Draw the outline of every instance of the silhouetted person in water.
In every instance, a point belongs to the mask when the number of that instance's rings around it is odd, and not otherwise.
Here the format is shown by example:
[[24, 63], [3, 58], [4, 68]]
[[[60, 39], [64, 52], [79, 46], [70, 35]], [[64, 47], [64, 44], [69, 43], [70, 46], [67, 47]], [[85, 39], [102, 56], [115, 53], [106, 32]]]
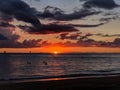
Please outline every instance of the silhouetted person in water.
[[4, 55], [6, 52], [7, 51], [4, 51]]
[[27, 64], [31, 64], [31, 62], [27, 61]]
[[45, 61], [43, 61], [44, 66], [45, 65], [47, 65], [49, 64]]

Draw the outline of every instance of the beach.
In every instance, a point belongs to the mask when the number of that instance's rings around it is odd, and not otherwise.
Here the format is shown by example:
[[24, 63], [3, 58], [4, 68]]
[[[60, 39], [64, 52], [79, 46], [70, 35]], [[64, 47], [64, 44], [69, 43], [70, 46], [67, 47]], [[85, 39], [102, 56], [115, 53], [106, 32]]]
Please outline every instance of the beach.
[[2, 83], [0, 83], [0, 90], [68, 90], [66, 89], [71, 90], [87, 90], [91, 89], [92, 90], [96, 90], [101, 89], [101, 90], [105, 89], [110, 90], [120, 90], [120, 76], [106, 76], [94, 77], [90, 76], [92, 77], [74, 77], [62, 78], [64, 77], [60, 78], [61, 77], [57, 78], [51, 78], [45, 79], [29, 80], [23, 80], [13, 81], [15, 80], [11, 81], [5, 81]]

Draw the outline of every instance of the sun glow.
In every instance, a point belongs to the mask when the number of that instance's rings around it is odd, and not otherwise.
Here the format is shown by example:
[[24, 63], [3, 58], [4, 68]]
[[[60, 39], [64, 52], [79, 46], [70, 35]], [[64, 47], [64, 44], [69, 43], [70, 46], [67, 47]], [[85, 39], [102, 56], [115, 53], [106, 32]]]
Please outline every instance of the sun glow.
[[54, 51], [54, 54], [58, 54], [58, 52], [56, 51]]

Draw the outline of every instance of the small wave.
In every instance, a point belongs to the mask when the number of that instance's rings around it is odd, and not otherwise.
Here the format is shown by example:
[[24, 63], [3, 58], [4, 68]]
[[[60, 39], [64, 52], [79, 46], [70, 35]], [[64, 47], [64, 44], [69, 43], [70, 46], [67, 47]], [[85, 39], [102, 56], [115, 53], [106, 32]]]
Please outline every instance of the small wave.
[[[93, 77], [102, 76], [100, 77], [105, 76], [116, 75], [116, 76], [120, 75], [120, 73], [110, 73], [112, 74], [105, 73], [107, 74], [103, 73], [98, 73], [100, 74], [97, 73], [95, 74], [74, 74], [66, 75], [52, 76], [44, 76], [40, 77], [42, 76], [31, 77], [27, 77], [15, 78], [0, 78], [0, 81], [18, 81], [31, 80], [39, 80], [44, 79], [57, 78], [72, 78], [75, 77], [73, 78], [79, 77], [83, 78], [84, 77]], [[107, 72], [103, 70], [104, 71], [98, 71], [101, 72]]]

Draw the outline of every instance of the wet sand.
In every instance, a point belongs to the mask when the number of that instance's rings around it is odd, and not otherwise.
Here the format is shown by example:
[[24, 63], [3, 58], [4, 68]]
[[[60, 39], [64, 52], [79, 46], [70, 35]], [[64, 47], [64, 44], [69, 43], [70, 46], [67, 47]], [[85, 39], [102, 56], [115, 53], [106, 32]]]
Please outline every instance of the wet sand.
[[14, 81], [8, 81], [10, 82], [5, 81], [1, 83], [0, 84], [0, 90], [99, 90], [97, 89], [105, 90], [103, 89], [110, 90], [120, 90], [120, 76], [104, 76], [100, 77], [101, 76], [97, 77], [79, 77], [63, 78], [64, 77], [60, 78], [52, 78], [46, 79], [28, 80], [16, 81], [12, 80]]

